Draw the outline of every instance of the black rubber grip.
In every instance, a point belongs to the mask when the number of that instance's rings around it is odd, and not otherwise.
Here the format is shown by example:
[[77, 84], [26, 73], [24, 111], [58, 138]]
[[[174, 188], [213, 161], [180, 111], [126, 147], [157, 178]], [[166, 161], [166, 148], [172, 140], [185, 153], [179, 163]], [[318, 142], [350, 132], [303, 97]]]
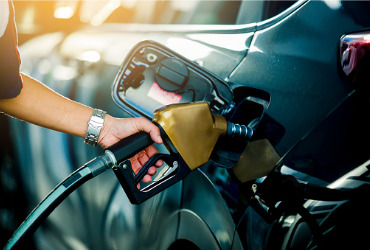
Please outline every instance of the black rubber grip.
[[153, 142], [149, 134], [145, 132], [139, 132], [137, 133], [132, 135], [120, 141], [107, 149], [108, 150], [113, 153], [116, 159], [117, 163], [118, 164], [130, 158], [153, 143]]

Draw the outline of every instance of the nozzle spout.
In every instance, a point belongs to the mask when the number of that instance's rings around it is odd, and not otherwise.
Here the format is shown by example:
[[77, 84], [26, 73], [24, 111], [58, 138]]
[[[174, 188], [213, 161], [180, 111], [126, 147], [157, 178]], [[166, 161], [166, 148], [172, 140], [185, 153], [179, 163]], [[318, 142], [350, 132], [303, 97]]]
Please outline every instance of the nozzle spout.
[[227, 129], [226, 136], [243, 138], [247, 140], [249, 140], [253, 135], [253, 129], [245, 125], [241, 125], [230, 122], [228, 122], [227, 125]]

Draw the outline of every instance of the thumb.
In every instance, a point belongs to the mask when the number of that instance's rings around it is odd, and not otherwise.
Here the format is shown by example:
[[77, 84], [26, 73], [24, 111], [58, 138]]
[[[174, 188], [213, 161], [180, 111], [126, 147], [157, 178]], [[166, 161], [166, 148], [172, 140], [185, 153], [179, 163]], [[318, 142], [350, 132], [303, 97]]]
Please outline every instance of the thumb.
[[149, 133], [153, 141], [158, 144], [162, 144], [163, 142], [163, 141], [161, 137], [159, 128], [151, 122], [146, 119], [142, 117], [137, 117], [139, 118], [135, 118], [136, 127], [139, 131], [143, 131]]

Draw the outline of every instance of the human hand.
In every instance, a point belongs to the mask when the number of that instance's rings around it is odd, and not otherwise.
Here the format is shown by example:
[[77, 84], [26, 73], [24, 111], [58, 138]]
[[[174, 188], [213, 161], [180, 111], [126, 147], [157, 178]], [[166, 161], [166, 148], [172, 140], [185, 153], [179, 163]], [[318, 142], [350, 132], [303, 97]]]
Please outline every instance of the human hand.
[[[152, 123], [146, 119], [142, 117], [134, 118], [114, 118], [106, 114], [104, 124], [98, 139], [98, 143], [102, 148], [106, 148], [129, 136], [138, 132], [143, 131], [149, 133], [153, 141], [158, 144], [162, 144], [159, 128]], [[153, 155], [158, 153], [157, 149], [152, 145], [140, 152], [130, 159], [132, 167], [134, 172], [137, 173]], [[160, 160], [156, 162], [155, 166], [152, 166], [142, 180], [145, 182], [150, 182], [152, 178], [150, 177], [156, 173], [158, 167], [162, 166], [163, 162]]]

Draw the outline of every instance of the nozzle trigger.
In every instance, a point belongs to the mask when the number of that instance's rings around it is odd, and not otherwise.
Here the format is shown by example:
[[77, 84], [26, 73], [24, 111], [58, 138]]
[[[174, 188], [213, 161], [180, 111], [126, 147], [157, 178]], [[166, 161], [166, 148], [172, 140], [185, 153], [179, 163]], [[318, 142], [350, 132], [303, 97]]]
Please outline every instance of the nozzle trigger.
[[[147, 163], [139, 172], [136, 176], [131, 167], [122, 167], [126, 164], [119, 164], [112, 168], [115, 174], [126, 194], [132, 204], [139, 204], [148, 199], [181, 180], [190, 173], [190, 169], [183, 160], [180, 155], [159, 154], [152, 157], [151, 162]], [[158, 180], [152, 182], [148, 185], [139, 190], [138, 183], [146, 173], [149, 167], [153, 165], [159, 159], [163, 160], [167, 165], [171, 167], [165, 171]], [[127, 161], [127, 164], [130, 164], [130, 161]], [[135, 178], [137, 179], [135, 182]]]
[[139, 183], [143, 178], [147, 172], [149, 168], [155, 164], [158, 160], [162, 160], [168, 164], [169, 165], [170, 165], [169, 163], [174, 161], [174, 157], [168, 154], [163, 154], [160, 153], [153, 155], [134, 177], [134, 181], [137, 183]]

